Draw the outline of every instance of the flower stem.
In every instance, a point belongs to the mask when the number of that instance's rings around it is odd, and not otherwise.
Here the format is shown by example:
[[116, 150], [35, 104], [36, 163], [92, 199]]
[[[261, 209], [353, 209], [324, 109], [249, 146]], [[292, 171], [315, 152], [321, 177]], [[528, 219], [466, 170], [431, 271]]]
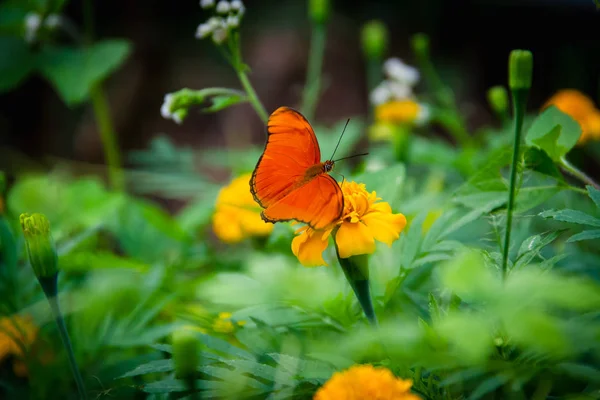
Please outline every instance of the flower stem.
[[593, 179], [573, 165], [564, 157], [561, 157], [560, 161], [560, 165], [562, 169], [574, 177], [578, 179], [584, 183], [592, 186], [597, 189], [600, 189], [600, 185], [593, 180]]
[[514, 117], [514, 138], [513, 153], [510, 173], [509, 194], [508, 198], [506, 224], [503, 250], [502, 267], [502, 274], [504, 280], [507, 275], [508, 257], [510, 244], [510, 239], [512, 227], [512, 218], [513, 214], [516, 188], [517, 166], [519, 158], [520, 147], [523, 119], [524, 118], [526, 102], [528, 93], [528, 89], [512, 89]]
[[124, 179], [121, 167], [121, 156], [117, 141], [117, 139], [110, 113], [109, 105], [104, 91], [100, 83], [91, 90], [91, 98], [95, 115], [103, 146], [105, 158], [108, 166], [109, 181], [112, 188], [118, 191], [124, 191]]
[[303, 103], [301, 108], [306, 118], [310, 121], [314, 116], [321, 89], [321, 74], [326, 42], [326, 25], [322, 22], [314, 22], [309, 55], [306, 81], [303, 93]]
[[350, 285], [353, 290], [362, 309], [367, 319], [371, 325], [375, 326], [379, 325], [376, 317], [370, 292], [369, 281], [368, 259], [368, 255], [353, 256], [348, 258], [341, 258], [336, 243], [336, 252], [341, 267]]
[[59, 306], [57, 294], [58, 294], [57, 285], [58, 272], [52, 276], [46, 278], [40, 277], [39, 279], [40, 283], [49, 303], [58, 328], [59, 334], [67, 353], [68, 359], [79, 393], [81, 399], [87, 399], [86, 389], [76, 361], [67, 329]]
[[266, 124], [268, 120], [268, 114], [262, 103], [260, 101], [254, 89], [249, 80], [245, 70], [241, 68], [236, 68], [238, 77], [248, 97], [248, 99], [251, 104], [262, 121]]

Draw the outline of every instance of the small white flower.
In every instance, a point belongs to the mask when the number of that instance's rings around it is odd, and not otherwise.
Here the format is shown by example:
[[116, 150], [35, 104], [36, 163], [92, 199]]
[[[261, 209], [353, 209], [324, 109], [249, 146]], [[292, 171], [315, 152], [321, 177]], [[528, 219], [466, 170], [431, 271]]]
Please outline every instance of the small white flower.
[[26, 15], [25, 20], [25, 39], [27, 42], [31, 42], [35, 39], [38, 30], [41, 24], [41, 18], [39, 14], [31, 12]]
[[51, 29], [54, 29], [60, 26], [62, 19], [60, 15], [54, 14], [49, 14], [44, 21], [44, 25]]
[[385, 169], [386, 168], [386, 164], [379, 158], [373, 157], [369, 157], [371, 158], [368, 158], [366, 163], [365, 170], [367, 172], [377, 172]]
[[429, 106], [425, 104], [421, 103], [419, 103], [419, 110], [416, 117], [415, 122], [415, 124], [421, 126], [429, 122], [431, 117], [431, 110]]
[[413, 86], [419, 81], [420, 77], [419, 71], [415, 68], [404, 63], [398, 58], [391, 58], [386, 60], [383, 66], [384, 72], [389, 78], [405, 84], [411, 86]]
[[242, 1], [240, 0], [232, 0], [230, 4], [231, 10], [236, 11], [237, 11], [238, 15], [243, 15], [245, 11], [245, 7]]
[[226, 23], [228, 27], [232, 28], [236, 28], [239, 26], [240, 20], [238, 16], [230, 15], [227, 18]]
[[195, 36], [197, 39], [201, 39], [206, 37], [208, 36], [212, 33], [213, 29], [208, 23], [203, 23], [198, 26], [196, 32]]
[[230, 10], [230, 5], [228, 1], [226, 1], [222, 0], [217, 3], [216, 9], [217, 13], [223, 14], [227, 14]]
[[173, 121], [178, 124], [181, 125], [183, 121], [183, 114], [184, 113], [176, 112], [171, 115]]
[[383, 83], [379, 85], [371, 92], [370, 96], [370, 100], [373, 105], [377, 105], [382, 104], [388, 101], [391, 96], [388, 86]]
[[210, 7], [214, 6], [214, 0], [200, 0], [200, 7], [204, 9], [210, 8]]
[[211, 29], [212, 30], [222, 27], [224, 24], [224, 22], [222, 18], [218, 17], [211, 17], [206, 23]]
[[163, 103], [161, 107], [161, 116], [166, 119], [170, 119], [172, 116], [171, 112], [171, 108], [173, 101], [174, 97], [172, 93], [169, 93], [165, 95]]
[[224, 42], [226, 40], [228, 32], [227, 29], [221, 28], [217, 28], [219, 29], [214, 30], [212, 34], [212, 38], [213, 40], [216, 44], [220, 44]]
[[385, 81], [386, 86], [387, 86], [392, 98], [396, 100], [400, 100], [407, 99], [412, 97], [412, 88], [404, 82], [390, 81]]

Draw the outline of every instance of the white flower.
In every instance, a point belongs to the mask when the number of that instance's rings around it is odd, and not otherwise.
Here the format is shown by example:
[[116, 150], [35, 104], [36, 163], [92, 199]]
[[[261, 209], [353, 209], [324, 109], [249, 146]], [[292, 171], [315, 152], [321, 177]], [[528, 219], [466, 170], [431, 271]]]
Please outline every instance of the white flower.
[[366, 163], [365, 170], [367, 172], [377, 172], [385, 169], [386, 168], [386, 164], [380, 159], [375, 157], [370, 157], [372, 158], [368, 158]]
[[217, 13], [223, 14], [227, 14], [230, 10], [230, 5], [228, 1], [224, 1], [224, 0], [218, 2], [216, 8]]
[[391, 58], [386, 60], [383, 67], [385, 73], [389, 78], [405, 84], [406, 85], [413, 86], [419, 81], [420, 77], [419, 71], [415, 68], [408, 65], [404, 63], [398, 58]]
[[211, 17], [206, 23], [211, 29], [212, 30], [222, 27], [225, 25], [223, 19], [219, 17]]
[[172, 114], [171, 117], [174, 122], [180, 125], [182, 124], [183, 120], [183, 114], [185, 113], [176, 112]]
[[41, 24], [41, 18], [39, 14], [31, 12], [26, 15], [25, 20], [25, 39], [27, 42], [31, 42], [35, 39], [38, 30]]
[[370, 100], [373, 105], [377, 105], [382, 104], [388, 101], [391, 96], [388, 86], [383, 83], [374, 88], [370, 95]]
[[171, 108], [171, 107], [173, 103], [174, 97], [172, 93], [169, 93], [165, 95], [163, 103], [161, 107], [161, 116], [166, 119], [170, 119], [172, 117]]
[[44, 21], [44, 25], [51, 29], [54, 29], [58, 27], [61, 23], [61, 16], [56, 14], [49, 14]]
[[215, 30], [214, 30], [212, 34], [212, 38], [213, 40], [216, 44], [220, 44], [226, 40], [228, 32], [228, 30], [223, 28], [219, 28]]
[[200, 0], [200, 7], [204, 9], [206, 9], [212, 7], [214, 4], [214, 0]]
[[206, 37], [212, 33], [213, 29], [208, 23], [203, 23], [198, 26], [196, 32], [195, 36], [197, 39], [201, 39]]
[[240, 0], [234, 0], [230, 2], [231, 11], [232, 10], [237, 11], [239, 15], [243, 15], [245, 8], [242, 1]]
[[392, 98], [396, 100], [400, 100], [407, 99], [412, 97], [412, 88], [404, 82], [390, 81], [383, 81], [387, 86]]
[[226, 22], [227, 26], [231, 28], [235, 28], [239, 26], [240, 20], [238, 16], [230, 15], [227, 18]]

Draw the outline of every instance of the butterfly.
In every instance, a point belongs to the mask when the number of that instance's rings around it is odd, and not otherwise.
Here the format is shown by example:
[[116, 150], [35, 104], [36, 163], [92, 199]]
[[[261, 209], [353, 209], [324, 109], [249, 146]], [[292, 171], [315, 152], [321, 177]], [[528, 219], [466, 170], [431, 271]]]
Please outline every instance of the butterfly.
[[323, 229], [341, 218], [344, 210], [344, 199], [342, 190], [336, 180], [329, 175], [336, 162], [332, 160], [321, 161], [320, 147], [313, 129], [310, 124], [300, 112], [288, 107], [279, 107], [270, 115], [267, 125], [268, 137], [263, 154], [261, 155], [250, 179], [250, 190], [256, 202], [264, 209], [261, 214], [263, 220], [272, 223], [293, 220], [305, 223], [314, 229]]

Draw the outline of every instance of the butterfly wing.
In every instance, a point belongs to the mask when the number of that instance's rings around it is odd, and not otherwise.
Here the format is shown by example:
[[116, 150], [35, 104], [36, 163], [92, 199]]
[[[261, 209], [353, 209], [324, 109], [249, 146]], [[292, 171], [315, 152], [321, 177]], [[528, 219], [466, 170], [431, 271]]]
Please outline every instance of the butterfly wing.
[[321, 158], [319, 145], [314, 132], [308, 121], [299, 112], [287, 107], [280, 107], [271, 114], [268, 123], [268, 139], [263, 154], [259, 160], [250, 180], [250, 188], [256, 202], [265, 208], [262, 214], [264, 220], [271, 222], [294, 220], [304, 222], [316, 229], [324, 228], [341, 217], [343, 210], [343, 194], [337, 182], [326, 173], [319, 174], [309, 179], [305, 178], [307, 170], [319, 163]]
[[267, 124], [268, 138], [263, 154], [259, 160], [250, 180], [250, 188], [256, 202], [265, 208], [275, 203], [303, 183], [306, 170], [310, 167], [319, 163], [321, 158], [319, 146], [314, 132], [308, 121], [298, 112], [288, 107], [280, 107], [272, 113]]
[[323, 173], [306, 182], [306, 183], [295, 189], [275, 203], [266, 208], [262, 213], [263, 219], [269, 222], [275, 222], [289, 220], [293, 219], [307, 224], [316, 229], [322, 229], [341, 218], [344, 209], [343, 194], [338, 184], [332, 177], [325, 173]]

